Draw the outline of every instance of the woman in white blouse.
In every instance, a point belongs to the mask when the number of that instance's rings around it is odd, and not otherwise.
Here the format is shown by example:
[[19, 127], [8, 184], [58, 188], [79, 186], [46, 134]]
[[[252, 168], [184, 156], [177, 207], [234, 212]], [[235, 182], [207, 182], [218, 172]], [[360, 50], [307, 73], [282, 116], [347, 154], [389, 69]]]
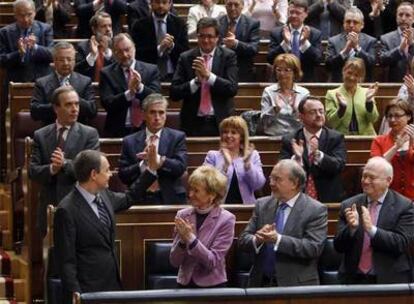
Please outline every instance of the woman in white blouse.
[[263, 131], [266, 135], [275, 136], [281, 136], [294, 131], [302, 126], [298, 116], [298, 106], [301, 100], [309, 96], [309, 92], [306, 88], [296, 85], [295, 81], [299, 80], [302, 76], [300, 60], [294, 54], [280, 54], [274, 59], [273, 68], [276, 74], [277, 83], [269, 86], [264, 89], [261, 101], [261, 118]]
[[188, 32], [188, 38], [195, 38], [196, 34], [197, 25], [198, 21], [202, 18], [207, 17], [217, 18], [227, 13], [225, 7], [222, 5], [218, 5], [215, 0], [201, 0], [201, 3], [193, 6], [189, 9], [187, 22]]

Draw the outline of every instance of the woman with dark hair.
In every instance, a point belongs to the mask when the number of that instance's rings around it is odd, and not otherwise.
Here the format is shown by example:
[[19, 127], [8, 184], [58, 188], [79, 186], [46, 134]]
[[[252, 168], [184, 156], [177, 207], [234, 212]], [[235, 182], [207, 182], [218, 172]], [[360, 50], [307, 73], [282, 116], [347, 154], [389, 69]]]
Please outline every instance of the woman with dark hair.
[[414, 132], [413, 117], [411, 109], [407, 101], [400, 99], [393, 99], [387, 106], [385, 110], [385, 116], [391, 129], [389, 133], [382, 135], [376, 137], [372, 143], [371, 148], [371, 156], [381, 156], [388, 160], [392, 165], [394, 170], [394, 176], [390, 188], [402, 194], [411, 199], [414, 199]]

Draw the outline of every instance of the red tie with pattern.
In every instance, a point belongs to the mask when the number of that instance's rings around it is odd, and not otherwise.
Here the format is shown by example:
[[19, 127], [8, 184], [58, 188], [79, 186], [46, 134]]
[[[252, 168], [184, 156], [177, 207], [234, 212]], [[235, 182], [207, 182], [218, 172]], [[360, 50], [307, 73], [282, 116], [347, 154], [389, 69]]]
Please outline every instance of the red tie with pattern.
[[[307, 179], [306, 190], [306, 194], [307, 194], [311, 197], [317, 200], [318, 199], [318, 195], [315, 182], [313, 176], [311, 172], [309, 172]], [[313, 164], [315, 157], [314, 153], [312, 152], [308, 157], [309, 164], [309, 168], [311, 168]], [[317, 140], [319, 140], [318, 139], [315, 135], [311, 137], [310, 141]]]
[[[135, 127], [139, 127], [142, 124], [143, 120], [143, 113], [141, 110], [140, 104], [140, 100], [134, 96], [135, 97], [131, 100], [130, 113], [130, 119], [131, 125]], [[133, 73], [131, 69], [127, 69], [127, 74], [128, 76], [127, 81], [127, 85], [133, 74]]]
[[[365, 274], [369, 272], [372, 268], [372, 254], [371, 239], [368, 233], [364, 232], [363, 246], [362, 249], [360, 260], [358, 266], [359, 270]], [[371, 219], [372, 224], [375, 225], [377, 224], [378, 210], [378, 202], [376, 201], [372, 201], [369, 206], [369, 211]]]
[[94, 80], [97, 82], [99, 82], [100, 78], [100, 72], [104, 65], [104, 55], [101, 48], [98, 47], [98, 55], [96, 59], [95, 66], [95, 71]]
[[[206, 116], [210, 114], [212, 105], [211, 98], [210, 86], [207, 80], [203, 80], [201, 84], [201, 97], [199, 111], [203, 116]], [[205, 55], [203, 56], [204, 60], [204, 64], [208, 70], [209, 62], [211, 55]]]

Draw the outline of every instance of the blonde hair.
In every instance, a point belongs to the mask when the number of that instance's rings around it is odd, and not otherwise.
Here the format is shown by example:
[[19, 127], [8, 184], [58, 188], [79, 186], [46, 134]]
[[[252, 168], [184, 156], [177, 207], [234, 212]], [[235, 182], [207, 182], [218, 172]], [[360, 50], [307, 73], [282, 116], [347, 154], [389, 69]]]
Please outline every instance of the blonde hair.
[[365, 65], [364, 61], [360, 58], [351, 58], [346, 61], [343, 67], [342, 72], [343, 72], [348, 69], [354, 69], [358, 74], [360, 78], [360, 82], [362, 82], [365, 78], [366, 69], [365, 71]]
[[248, 150], [249, 146], [249, 133], [247, 124], [245, 120], [240, 116], [230, 116], [221, 122], [219, 127], [220, 131], [220, 135], [222, 135], [223, 131], [226, 129], [234, 129], [240, 134], [241, 138], [241, 145], [240, 149], [242, 152], [243, 156], [245, 156]]
[[226, 194], [227, 188], [227, 177], [220, 172], [216, 168], [209, 165], [204, 165], [199, 167], [195, 170], [193, 172], [190, 176], [188, 180], [188, 185], [191, 187], [198, 185], [204, 187], [207, 193], [215, 195], [213, 203], [218, 206], [222, 201]]
[[277, 66], [278, 65], [284, 63], [288, 66], [287, 67], [292, 69], [294, 74], [294, 81], [298, 81], [302, 78], [303, 74], [301, 67], [301, 63], [299, 59], [299, 58], [292, 54], [280, 54], [274, 59], [273, 66], [273, 68], [274, 72]]

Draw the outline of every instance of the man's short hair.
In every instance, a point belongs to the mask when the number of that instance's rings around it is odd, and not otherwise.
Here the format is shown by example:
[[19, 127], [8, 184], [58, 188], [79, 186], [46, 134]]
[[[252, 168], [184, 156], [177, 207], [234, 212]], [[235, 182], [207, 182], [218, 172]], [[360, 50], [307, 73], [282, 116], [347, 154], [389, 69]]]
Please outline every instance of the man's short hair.
[[153, 93], [149, 95], [143, 100], [142, 107], [143, 111], [146, 112], [151, 105], [160, 103], [164, 104], [167, 109], [168, 107], [168, 100], [161, 94], [157, 93]]
[[56, 106], [60, 106], [60, 96], [65, 93], [74, 92], [78, 95], [76, 91], [73, 87], [69, 85], [70, 86], [63, 86], [59, 87], [53, 92], [52, 99], [52, 105]]
[[288, 179], [297, 184], [298, 188], [299, 189], [303, 190], [306, 184], [306, 173], [302, 167], [295, 160], [289, 159], [284, 159], [279, 161], [276, 165], [285, 168], [289, 170], [289, 174]]
[[200, 30], [206, 28], [213, 27], [217, 36], [219, 35], [219, 25], [217, 19], [209, 17], [204, 17], [199, 20], [197, 24], [197, 32], [198, 34]]
[[35, 12], [35, 5], [34, 1], [30, 0], [16, 0], [15, 2], [14, 0], [13, 7], [13, 11], [15, 14], [17, 7], [18, 7], [22, 5], [27, 5], [31, 6], [31, 7]]
[[304, 8], [305, 11], [308, 11], [308, 1], [306, 0], [293, 0], [289, 2], [289, 5], [294, 5], [292, 6]]
[[83, 183], [88, 181], [90, 177], [92, 170], [95, 170], [98, 174], [101, 169], [101, 160], [102, 156], [106, 156], [102, 152], [95, 150], [84, 150], [79, 153], [75, 158], [73, 162], [74, 171], [76, 179], [79, 183]]
[[347, 15], [356, 15], [358, 19], [364, 23], [364, 16], [362, 12], [359, 8], [355, 7], [351, 7], [345, 11], [344, 19], [346, 19]]
[[53, 46], [52, 53], [52, 54], [54, 58], [56, 54], [59, 50], [64, 49], [72, 49], [75, 53], [76, 51], [73, 45], [70, 43], [66, 41], [62, 41], [60, 42], [59, 42]]
[[99, 19], [108, 18], [112, 19], [111, 18], [111, 16], [106, 12], [100, 11], [93, 15], [93, 16], [90, 20], [89, 24], [91, 29], [96, 29], [98, 25]]
[[128, 33], [118, 33], [113, 39], [113, 45], [115, 49], [117, 45], [120, 41], [126, 40], [124, 39], [131, 41], [135, 49], [135, 45], [131, 37]]
[[368, 160], [365, 166], [366, 167], [370, 166], [373, 167], [382, 167], [382, 170], [385, 176], [383, 177], [388, 178], [389, 176], [392, 180], [393, 176], [393, 168], [391, 164], [385, 158], [378, 156], [376, 156], [369, 159]]
[[304, 114], [305, 108], [306, 103], [311, 100], [314, 100], [319, 101], [324, 107], [324, 103], [318, 98], [313, 96], [307, 96], [307, 97], [301, 100], [298, 106], [298, 109], [299, 113]]
[[408, 6], [412, 8], [414, 11], [414, 5], [411, 3], [407, 1], [403, 1], [405, 2], [402, 2], [398, 5], [397, 10], [397, 12], [399, 8], [403, 6]]

